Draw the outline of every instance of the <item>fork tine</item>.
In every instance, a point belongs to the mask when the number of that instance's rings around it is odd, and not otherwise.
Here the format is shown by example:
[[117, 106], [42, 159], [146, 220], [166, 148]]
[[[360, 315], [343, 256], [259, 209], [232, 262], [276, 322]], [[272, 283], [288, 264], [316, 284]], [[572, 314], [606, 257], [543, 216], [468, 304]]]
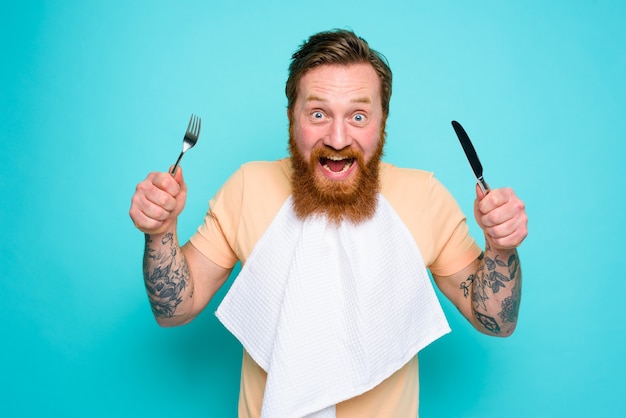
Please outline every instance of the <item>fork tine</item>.
[[198, 117], [197, 120], [198, 123], [197, 124], [196, 136], [198, 137], [200, 133], [201, 127], [201, 118]]
[[194, 119], [195, 115], [193, 113], [190, 118], [189, 124], [187, 130], [187, 132], [191, 132], [191, 131], [193, 127]]

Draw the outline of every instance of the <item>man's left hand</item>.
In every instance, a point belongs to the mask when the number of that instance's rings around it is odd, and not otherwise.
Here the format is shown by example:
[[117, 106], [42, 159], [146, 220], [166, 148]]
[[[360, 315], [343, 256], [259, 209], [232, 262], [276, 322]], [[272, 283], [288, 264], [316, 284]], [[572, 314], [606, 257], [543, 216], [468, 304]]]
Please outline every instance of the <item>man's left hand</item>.
[[474, 205], [474, 212], [476, 220], [478, 224], [484, 232], [486, 238], [490, 243], [494, 249], [503, 249], [507, 250], [517, 248], [526, 237], [528, 233], [527, 224], [528, 220], [524, 203], [517, 197], [512, 189], [508, 188], [492, 189], [485, 196], [477, 185], [476, 190], [476, 199]]

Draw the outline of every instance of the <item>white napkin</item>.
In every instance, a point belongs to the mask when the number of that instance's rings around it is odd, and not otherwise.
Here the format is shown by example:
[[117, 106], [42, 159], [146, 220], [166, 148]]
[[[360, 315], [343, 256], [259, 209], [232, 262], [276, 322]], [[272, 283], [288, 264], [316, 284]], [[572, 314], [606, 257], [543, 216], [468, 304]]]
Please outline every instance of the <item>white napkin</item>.
[[216, 314], [225, 327], [239, 340], [250, 355], [268, 374], [261, 415], [265, 418], [334, 417], [336, 404], [370, 390], [403, 366], [420, 350], [450, 330], [427, 274], [420, 252], [411, 234], [383, 196], [379, 194], [377, 211], [372, 219], [357, 225], [347, 222], [337, 225], [327, 222], [323, 216], [302, 221], [296, 217], [289, 197], [253, 251], [219, 307]]

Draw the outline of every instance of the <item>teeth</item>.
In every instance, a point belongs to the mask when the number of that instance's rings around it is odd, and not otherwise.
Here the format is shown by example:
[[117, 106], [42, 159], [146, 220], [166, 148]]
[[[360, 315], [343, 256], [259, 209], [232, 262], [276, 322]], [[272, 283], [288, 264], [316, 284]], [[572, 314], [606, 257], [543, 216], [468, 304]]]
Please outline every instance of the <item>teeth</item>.
[[[323, 165], [324, 168], [328, 171], [335, 173], [343, 173], [350, 169], [351, 165], [352, 165], [352, 161], [348, 161], [344, 166], [341, 171], [337, 172], [332, 171], [328, 165], [326, 164]], [[344, 159], [340, 158], [328, 157], [327, 159], [335, 161], [340, 161]]]

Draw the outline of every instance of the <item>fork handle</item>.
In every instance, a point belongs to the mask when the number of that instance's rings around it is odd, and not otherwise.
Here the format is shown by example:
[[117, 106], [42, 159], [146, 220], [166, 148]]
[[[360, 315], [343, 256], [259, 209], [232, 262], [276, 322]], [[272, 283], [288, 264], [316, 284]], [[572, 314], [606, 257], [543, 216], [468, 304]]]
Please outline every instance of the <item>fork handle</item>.
[[184, 152], [185, 151], [181, 152], [174, 166], [170, 172], [171, 175], [174, 176], [181, 160], [183, 156]]

